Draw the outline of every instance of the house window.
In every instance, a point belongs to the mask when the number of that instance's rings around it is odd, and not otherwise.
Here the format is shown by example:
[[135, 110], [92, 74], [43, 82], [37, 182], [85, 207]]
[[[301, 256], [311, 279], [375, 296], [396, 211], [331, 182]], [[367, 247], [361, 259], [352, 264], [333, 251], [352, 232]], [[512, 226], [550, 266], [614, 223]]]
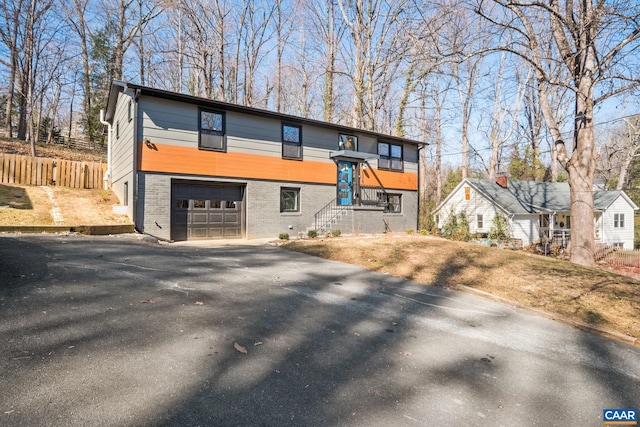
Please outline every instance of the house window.
[[128, 206], [129, 187], [129, 186], [128, 182], [125, 182], [124, 185], [123, 206]]
[[614, 228], [623, 228], [625, 227], [624, 220], [624, 214], [620, 214], [616, 213], [615, 215], [614, 213]]
[[199, 115], [199, 148], [203, 149], [219, 151], [226, 151], [225, 124], [225, 118], [223, 113], [205, 110], [200, 110]]
[[302, 146], [301, 127], [292, 125], [282, 124], [282, 158], [289, 159], [302, 159]]
[[120, 120], [116, 121], [116, 139], [119, 139], [120, 135], [120, 125], [119, 121]]
[[132, 119], [132, 101], [130, 100], [129, 99], [127, 113], [127, 117], [128, 121], [131, 121]]
[[280, 212], [299, 212], [300, 210], [299, 198], [300, 190], [299, 188], [288, 188], [282, 187], [280, 194]]
[[396, 194], [384, 193], [381, 198], [384, 202], [384, 213], [402, 213], [401, 194]]
[[339, 150], [358, 151], [358, 140], [357, 136], [352, 135], [340, 134], [339, 137]]
[[618, 248], [623, 249], [624, 247], [624, 243], [620, 242], [615, 242], [614, 244], [613, 242], [613, 247], [616, 248]]
[[465, 201], [469, 201], [470, 199], [471, 191], [470, 187], [464, 187]]
[[482, 214], [478, 214], [477, 217], [477, 229], [482, 229], [483, 227], [483, 216]]
[[378, 153], [380, 157], [378, 164], [379, 169], [384, 169], [398, 171], [403, 171], [403, 148], [401, 145], [397, 145], [386, 143], [378, 143]]

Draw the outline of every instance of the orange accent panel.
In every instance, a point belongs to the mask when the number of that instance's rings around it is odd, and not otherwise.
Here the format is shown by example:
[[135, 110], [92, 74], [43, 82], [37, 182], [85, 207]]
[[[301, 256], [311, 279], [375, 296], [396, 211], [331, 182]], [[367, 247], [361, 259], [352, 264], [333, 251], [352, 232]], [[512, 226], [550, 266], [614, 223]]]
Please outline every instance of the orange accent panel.
[[[324, 162], [285, 160], [279, 157], [275, 157], [243, 153], [209, 151], [186, 147], [153, 143], [151, 147], [139, 142], [138, 147], [138, 167], [140, 171], [182, 174], [213, 176], [246, 179], [258, 179], [329, 184], [337, 184], [337, 169], [334, 163]], [[375, 173], [386, 188], [392, 188], [412, 190], [417, 190], [417, 175], [413, 173], [396, 173], [376, 170]], [[363, 173], [366, 185], [380, 185], [374, 177], [370, 182]], [[371, 169], [367, 169], [367, 173], [371, 176]]]
[[418, 188], [418, 177], [416, 173], [404, 172], [394, 172], [390, 171], [367, 168], [361, 170], [361, 181], [364, 186], [378, 186], [380, 185], [388, 189], [417, 190]]

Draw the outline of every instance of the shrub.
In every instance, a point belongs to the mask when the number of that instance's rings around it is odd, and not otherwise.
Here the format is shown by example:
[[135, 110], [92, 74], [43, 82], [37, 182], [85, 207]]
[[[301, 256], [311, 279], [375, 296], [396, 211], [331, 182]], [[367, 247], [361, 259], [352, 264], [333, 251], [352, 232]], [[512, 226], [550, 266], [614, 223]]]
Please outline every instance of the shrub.
[[406, 234], [413, 234], [414, 230], [415, 229], [407, 229], [405, 230]]
[[444, 225], [442, 233], [442, 236], [447, 239], [459, 241], [470, 241], [470, 235], [469, 224], [464, 211], [461, 212], [457, 215], [452, 211], [447, 221]]
[[309, 238], [316, 238], [318, 234], [316, 230], [309, 230], [307, 234]]
[[280, 233], [279, 235], [279, 239], [282, 240], [289, 240], [289, 234], [287, 233]]
[[332, 230], [331, 233], [331, 234], [333, 237], [337, 237], [341, 235], [341, 230], [337, 229], [336, 230]]
[[499, 213], [493, 218], [493, 223], [488, 233], [488, 237], [493, 240], [507, 241], [511, 241], [513, 237], [511, 231], [508, 220], [506, 216], [500, 213]]
[[422, 228], [419, 230], [419, 234], [425, 236], [430, 234], [429, 230], [424, 228]]

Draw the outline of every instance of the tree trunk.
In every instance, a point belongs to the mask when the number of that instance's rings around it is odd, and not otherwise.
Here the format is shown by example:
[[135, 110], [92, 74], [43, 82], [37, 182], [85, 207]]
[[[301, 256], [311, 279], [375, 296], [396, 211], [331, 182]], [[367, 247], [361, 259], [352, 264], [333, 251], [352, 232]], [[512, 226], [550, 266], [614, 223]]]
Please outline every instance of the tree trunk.
[[587, 76], [580, 79], [579, 91], [576, 95], [576, 109], [574, 150], [567, 166], [571, 191], [571, 262], [587, 266], [592, 266], [594, 262], [595, 247], [594, 238], [593, 185], [595, 167], [593, 119], [594, 108], [591, 79]]

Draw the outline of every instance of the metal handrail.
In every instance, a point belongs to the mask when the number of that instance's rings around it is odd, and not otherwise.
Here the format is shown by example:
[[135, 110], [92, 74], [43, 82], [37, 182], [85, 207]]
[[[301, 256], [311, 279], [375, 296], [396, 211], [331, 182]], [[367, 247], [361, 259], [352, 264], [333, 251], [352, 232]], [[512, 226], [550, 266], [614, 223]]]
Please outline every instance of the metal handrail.
[[337, 198], [335, 198], [315, 214], [314, 219], [314, 223], [315, 231], [321, 234], [325, 232], [327, 228], [327, 225], [331, 223], [341, 212], [338, 208]]

